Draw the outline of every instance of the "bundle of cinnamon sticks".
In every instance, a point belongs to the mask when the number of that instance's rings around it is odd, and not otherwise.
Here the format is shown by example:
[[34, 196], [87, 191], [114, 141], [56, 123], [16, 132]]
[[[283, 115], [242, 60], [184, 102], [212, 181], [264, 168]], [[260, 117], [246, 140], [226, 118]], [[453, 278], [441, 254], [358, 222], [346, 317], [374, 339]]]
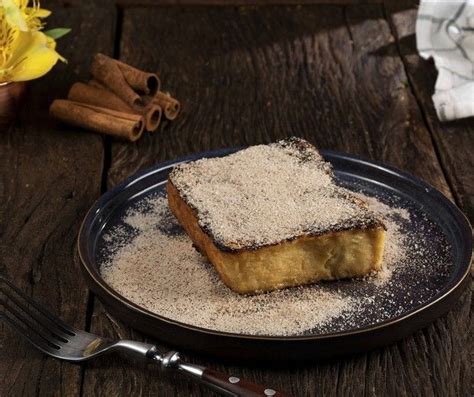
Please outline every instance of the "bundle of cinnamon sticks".
[[54, 101], [50, 107], [50, 114], [61, 121], [97, 132], [132, 141], [138, 140], [145, 130], [151, 132], [156, 131], [163, 116], [170, 120], [175, 120], [180, 110], [180, 103], [168, 94], [160, 91], [160, 79], [156, 73], [148, 73], [99, 53], [94, 56], [91, 68], [93, 79], [86, 83], [76, 83], [71, 87], [66, 100], [59, 99]]

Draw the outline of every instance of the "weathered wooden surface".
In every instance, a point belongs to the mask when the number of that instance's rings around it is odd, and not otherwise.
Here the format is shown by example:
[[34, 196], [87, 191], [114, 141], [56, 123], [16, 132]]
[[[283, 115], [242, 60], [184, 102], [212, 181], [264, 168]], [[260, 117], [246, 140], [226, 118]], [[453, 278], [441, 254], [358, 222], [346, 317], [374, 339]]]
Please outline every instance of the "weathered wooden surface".
[[[145, 137], [134, 145], [113, 143], [107, 185], [112, 186], [131, 173], [157, 162], [201, 150], [271, 141], [290, 135], [304, 136], [324, 148], [337, 149], [384, 161], [409, 171], [428, 181], [450, 196], [450, 192], [434, 150], [430, 133], [424, 122], [422, 113], [411, 90], [389, 26], [379, 6], [343, 7], [298, 7], [179, 9], [168, 8], [148, 9], [125, 9], [119, 57], [128, 62], [134, 62], [146, 69], [156, 68], [161, 74], [164, 87], [183, 100], [183, 113], [175, 122], [164, 125], [158, 134]], [[466, 294], [456, 310], [427, 329], [393, 346], [346, 360], [286, 370], [251, 369], [203, 360], [191, 354], [190, 359], [247, 377], [251, 380], [281, 387], [296, 395], [448, 395], [467, 394], [468, 353], [462, 351], [468, 337], [459, 333], [460, 328], [466, 329], [469, 322], [470, 295]], [[115, 378], [116, 368], [91, 366], [85, 373], [85, 394], [120, 394], [122, 390], [168, 395], [208, 395], [206, 390], [164, 375], [164, 383], [150, 381], [158, 376], [155, 369], [133, 368], [122, 360], [118, 366], [121, 376]], [[117, 332], [124, 336], [134, 336], [127, 327], [109, 319], [98, 306], [91, 327], [102, 332]], [[392, 52], [379, 56], [378, 49], [386, 47]], [[148, 52], [153, 43], [154, 51]]]
[[[160, 133], [142, 140], [135, 145], [120, 144], [114, 145], [108, 185], [113, 185], [133, 171], [156, 162], [199, 150], [265, 142], [291, 135], [306, 137], [322, 148], [331, 148], [385, 161], [419, 175], [449, 195], [448, 189], [431, 144], [431, 138], [409, 89], [402, 62], [397, 55], [381, 57], [372, 53], [394, 41], [379, 6], [337, 7], [302, 7], [273, 7], [254, 9], [231, 7], [227, 8], [189, 9], [157, 8], [153, 10], [131, 9], [125, 11], [121, 55], [127, 62], [132, 59], [143, 67], [156, 68], [161, 72], [164, 87], [180, 98], [186, 98], [180, 119], [163, 127]], [[189, 26], [183, 32], [178, 26]], [[152, 42], [154, 51], [148, 51]]]
[[[88, 326], [98, 334], [145, 340], [143, 336], [112, 318], [95, 298], [90, 299], [87, 313], [88, 294], [77, 272], [74, 241], [82, 215], [105, 184], [111, 187], [133, 172], [158, 162], [198, 151], [270, 141], [292, 135], [302, 136], [323, 148], [335, 149], [390, 163], [423, 178], [471, 212], [473, 187], [468, 174], [461, 166], [472, 159], [464, 157], [472, 143], [473, 119], [447, 126], [436, 125], [428, 90], [434, 84], [432, 71], [425, 76], [425, 67], [403, 39], [414, 15], [406, 2], [395, 9], [388, 3], [386, 13], [381, 5], [348, 6], [190, 7], [123, 8], [117, 15], [108, 2], [72, 2], [73, 8], [53, 8], [61, 25], [76, 27], [78, 33], [67, 40], [70, 66], [36, 83], [31, 96], [31, 111], [25, 113], [18, 128], [0, 136], [1, 198], [8, 204], [0, 209], [2, 269], [35, 297], [76, 326]], [[467, 333], [471, 319], [471, 291], [467, 291], [447, 316], [393, 346], [340, 360], [281, 369], [221, 362], [190, 354], [185, 357], [196, 364], [203, 364], [285, 390], [297, 396], [373, 396], [412, 395], [466, 396], [472, 394], [469, 353], [473, 344]], [[67, 84], [83, 75], [91, 54], [99, 49], [112, 54], [114, 31], [118, 33], [115, 50], [117, 56], [142, 68], [160, 71], [164, 87], [182, 101], [183, 113], [173, 122], [164, 122], [157, 134], [145, 136], [135, 144], [105, 141], [105, 156], [101, 137], [52, 124], [39, 109], [44, 109], [48, 98], [64, 95]], [[170, 374], [162, 374], [157, 367], [112, 356], [79, 367], [46, 359], [18, 340], [11, 332], [1, 327], [0, 373], [6, 373], [0, 395], [114, 395], [209, 396], [209, 390]], [[106, 167], [101, 181], [102, 162]]]
[[411, 0], [405, 0], [395, 4], [391, 3], [387, 7], [392, 24], [396, 34], [399, 39], [398, 46], [406, 67], [411, 85], [419, 102], [422, 106], [427, 125], [431, 132], [443, 167], [450, 185], [456, 197], [458, 203], [462, 207], [472, 223], [474, 219], [474, 125], [472, 118], [446, 123], [439, 122], [431, 99], [434, 89], [436, 70], [432, 61], [426, 61], [418, 56], [416, 50], [415, 27], [416, 15], [415, 2]]
[[[236, 6], [234, 5], [243, 6], [279, 5], [293, 5], [322, 4], [341, 5], [364, 4], [382, 4], [385, 0], [118, 0], [117, 3], [121, 6], [125, 7], [134, 6], [170, 6], [168, 5], [177, 6], [175, 5], [184, 6]], [[392, 2], [396, 0], [388, 0]]]
[[[50, 18], [51, 24], [70, 26], [74, 33], [62, 40], [59, 51], [69, 60], [69, 68], [61, 64], [50, 76], [31, 84], [21, 119], [16, 127], [0, 133], [0, 251], [0, 270], [35, 299], [72, 324], [81, 328], [86, 326], [86, 309], [89, 294], [80, 274], [76, 252], [76, 238], [81, 219], [100, 191], [103, 156], [102, 137], [55, 124], [48, 117], [48, 106], [52, 98], [65, 95], [71, 82], [85, 76], [91, 56], [96, 50], [111, 52], [113, 45], [114, 14], [89, 4], [78, 7], [63, 7], [51, 3], [55, 15]], [[81, 386], [83, 368], [45, 357], [0, 322], [0, 396], [69, 395], [78, 394]]]

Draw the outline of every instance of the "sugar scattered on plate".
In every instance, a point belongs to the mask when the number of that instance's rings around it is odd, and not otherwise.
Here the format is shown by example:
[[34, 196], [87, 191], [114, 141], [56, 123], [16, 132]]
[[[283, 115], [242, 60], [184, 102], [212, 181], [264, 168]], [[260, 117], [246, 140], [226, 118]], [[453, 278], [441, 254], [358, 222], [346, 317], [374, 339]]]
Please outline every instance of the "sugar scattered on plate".
[[252, 296], [242, 296], [232, 291], [222, 283], [213, 267], [198, 253], [169, 210], [165, 196], [155, 195], [142, 200], [124, 215], [122, 225], [112, 228], [104, 237], [108, 259], [102, 263], [101, 272], [105, 281], [119, 293], [139, 306], [166, 318], [199, 327], [224, 332], [253, 335], [284, 336], [305, 334], [311, 330], [321, 332], [342, 330], [355, 326], [374, 323], [396, 313], [397, 305], [386, 310], [381, 305], [390, 305], [391, 289], [386, 287], [393, 279], [394, 274], [404, 268], [421, 264], [409, 252], [414, 243], [402, 230], [403, 223], [410, 222], [411, 214], [407, 209], [385, 204], [375, 198], [357, 194], [368, 203], [370, 209], [382, 218], [387, 228], [387, 235], [383, 270], [363, 279], [348, 281], [324, 282]]

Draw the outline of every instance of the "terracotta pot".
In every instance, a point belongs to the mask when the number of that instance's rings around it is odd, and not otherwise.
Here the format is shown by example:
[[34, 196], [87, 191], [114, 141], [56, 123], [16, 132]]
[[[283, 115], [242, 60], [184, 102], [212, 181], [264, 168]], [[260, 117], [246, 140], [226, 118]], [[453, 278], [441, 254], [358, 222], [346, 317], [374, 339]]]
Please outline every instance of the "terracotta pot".
[[0, 84], [0, 126], [5, 127], [10, 126], [16, 119], [18, 115], [24, 95], [26, 87], [26, 82], [14, 82], [8, 83]]

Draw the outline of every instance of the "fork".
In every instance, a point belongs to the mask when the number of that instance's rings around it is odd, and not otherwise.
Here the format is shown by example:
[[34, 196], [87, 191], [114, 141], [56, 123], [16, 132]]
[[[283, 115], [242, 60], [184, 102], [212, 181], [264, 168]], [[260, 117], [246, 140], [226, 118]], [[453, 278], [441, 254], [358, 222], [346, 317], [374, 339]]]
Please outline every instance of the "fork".
[[95, 335], [91, 333], [73, 328], [41, 307], [3, 276], [0, 276], [0, 318], [27, 339], [31, 344], [44, 353], [55, 358], [72, 362], [82, 362], [112, 352], [119, 352], [145, 359], [158, 364], [165, 370], [174, 370], [211, 387], [225, 395], [250, 397], [263, 396], [286, 396], [282, 392], [246, 381], [205, 367], [187, 363], [181, 359], [179, 353], [175, 351], [161, 352], [155, 345], [129, 340], [113, 340]]

